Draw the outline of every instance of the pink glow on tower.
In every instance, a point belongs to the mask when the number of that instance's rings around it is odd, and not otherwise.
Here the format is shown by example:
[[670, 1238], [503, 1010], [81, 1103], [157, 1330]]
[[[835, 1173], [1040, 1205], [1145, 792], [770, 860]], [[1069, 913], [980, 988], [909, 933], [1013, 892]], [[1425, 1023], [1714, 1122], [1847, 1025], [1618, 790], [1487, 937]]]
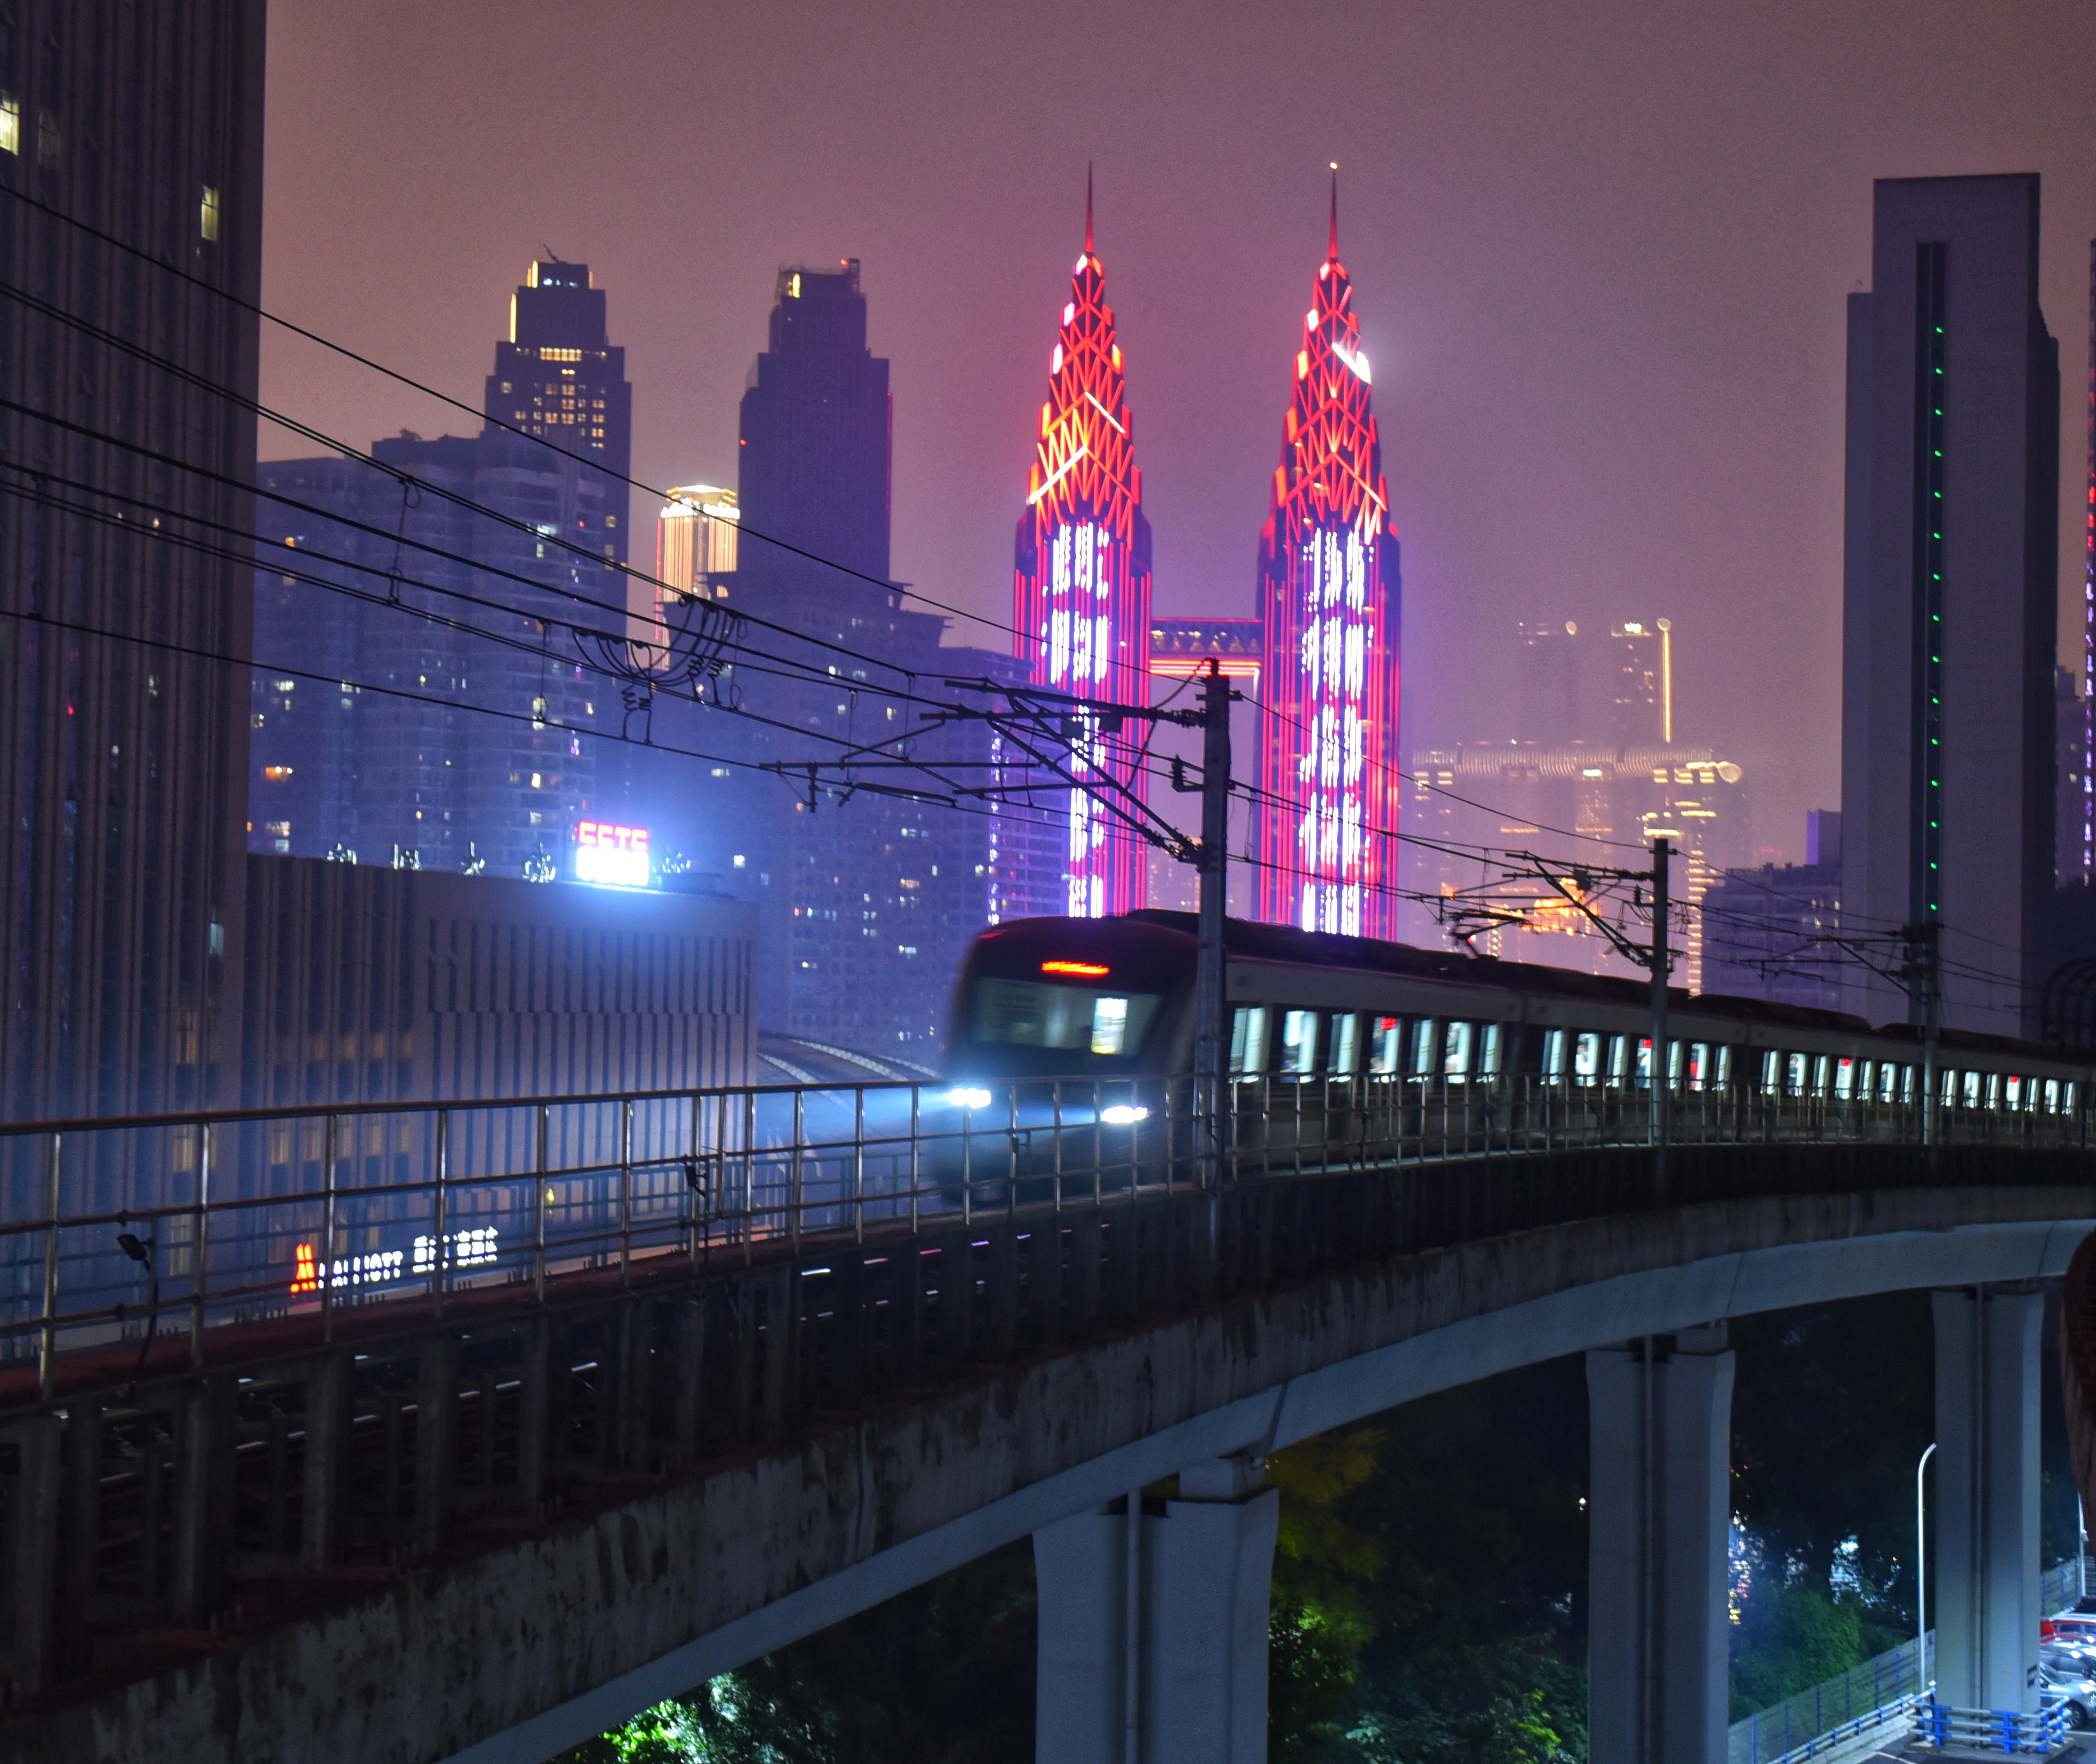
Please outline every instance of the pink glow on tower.
[[1390, 938], [1397, 928], [1385, 854], [1399, 814], [1399, 554], [1370, 402], [1370, 365], [1361, 350], [1347, 274], [1338, 255], [1335, 177], [1327, 260], [1319, 269], [1299, 352], [1281, 461], [1273, 478], [1272, 512], [1261, 534], [1259, 595], [1264, 631], [1256, 844], [1258, 916], [1315, 931]]

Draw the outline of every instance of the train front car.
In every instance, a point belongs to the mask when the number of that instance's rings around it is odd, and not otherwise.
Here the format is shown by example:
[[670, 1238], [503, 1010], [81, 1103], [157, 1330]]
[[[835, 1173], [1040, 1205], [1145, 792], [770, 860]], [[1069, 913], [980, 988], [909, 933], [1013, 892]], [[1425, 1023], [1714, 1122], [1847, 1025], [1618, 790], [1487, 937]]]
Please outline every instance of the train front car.
[[959, 1113], [950, 1153], [939, 1160], [950, 1187], [956, 1172], [971, 1206], [1052, 1197], [1065, 1170], [1081, 1172], [1085, 1190], [1159, 1181], [1190, 1156], [1191, 1059], [1197, 941], [1177, 928], [1129, 919], [1046, 918], [1017, 920], [983, 932], [967, 952], [951, 1001], [945, 1060], [949, 1106]]

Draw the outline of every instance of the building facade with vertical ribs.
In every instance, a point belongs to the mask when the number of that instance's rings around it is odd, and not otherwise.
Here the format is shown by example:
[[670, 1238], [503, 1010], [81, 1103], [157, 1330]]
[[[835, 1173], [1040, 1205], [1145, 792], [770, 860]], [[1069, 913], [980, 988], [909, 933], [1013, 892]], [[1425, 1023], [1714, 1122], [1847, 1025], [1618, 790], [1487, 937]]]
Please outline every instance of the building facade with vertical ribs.
[[[262, 0], [175, 0], [146, 7], [108, 0], [19, 0], [0, 15], [0, 273], [32, 297], [0, 306], [0, 785], [5, 794], [0, 923], [7, 1006], [0, 1021], [0, 1107], [15, 1118], [147, 1111], [229, 1102], [238, 1059], [246, 764], [244, 680], [251, 613], [251, 566], [229, 538], [251, 527], [256, 420], [235, 400], [256, 392], [265, 24]], [[113, 335], [97, 339], [60, 313]]]
[[[2034, 1037], [2048, 952], [2055, 839], [2055, 742], [2060, 391], [2057, 347], [2039, 309], [2039, 177], [2025, 175], [1879, 181], [1875, 186], [1872, 288], [1849, 296], [1845, 577], [1842, 919], [1845, 931], [1897, 939], [1904, 926], [1930, 928], [1941, 945], [1944, 1024], [1954, 1028]], [[1876, 973], [1858, 968], [1845, 985], [1848, 1007], [1875, 1022], [1908, 1020], [1919, 1003]]]
[[1256, 831], [1259, 917], [1312, 930], [1386, 938], [1396, 935], [1396, 865], [1389, 860], [1400, 810], [1400, 557], [1371, 406], [1369, 363], [1361, 349], [1349, 277], [1338, 254], [1335, 186], [1327, 258], [1318, 270], [1298, 353], [1282, 457], [1273, 482], [1273, 508], [1260, 537], [1258, 599], [1265, 634], [1260, 682], [1266, 707], [1259, 745]]
[[[1151, 540], [1133, 449], [1123, 363], [1094, 247], [1089, 190], [1084, 251], [1073, 266], [1072, 297], [1063, 309], [1025, 505], [1015, 539], [1015, 653], [1029, 662], [1033, 683], [1055, 692], [1134, 705], [1149, 705]], [[1142, 840], [1103, 799], [1116, 794], [1146, 801], [1143, 727], [1130, 723], [1116, 729], [1083, 718], [1068, 756], [1072, 775], [1091, 787], [1059, 793], [1067, 839], [1058, 891], [1068, 915], [1095, 917], [1133, 911], [1146, 905], [1147, 865]]]

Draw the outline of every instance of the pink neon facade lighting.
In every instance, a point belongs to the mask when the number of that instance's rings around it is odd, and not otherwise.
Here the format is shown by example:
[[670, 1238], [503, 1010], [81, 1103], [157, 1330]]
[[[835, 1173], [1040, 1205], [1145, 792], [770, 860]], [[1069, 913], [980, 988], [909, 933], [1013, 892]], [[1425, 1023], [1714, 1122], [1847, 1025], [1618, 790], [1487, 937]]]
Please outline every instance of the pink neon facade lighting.
[[[1089, 191], [1085, 251], [1074, 266], [1072, 299], [1063, 308], [1024, 510], [1017, 525], [1015, 574], [1015, 652], [1029, 661], [1033, 683], [1080, 696], [1148, 705], [1151, 535], [1141, 505], [1141, 474], [1134, 462], [1123, 366], [1093, 241]], [[1069, 915], [1094, 917], [1133, 910], [1145, 904], [1146, 866], [1142, 842], [1082, 789], [1067, 792], [1067, 862], [1059, 891]], [[1116, 734], [1091, 728], [1071, 744], [1072, 775], [1114, 779], [1141, 798], [1146, 784], [1138, 764], [1142, 729], [1131, 723]]]
[[1399, 557], [1370, 400], [1370, 365], [1361, 348], [1348, 276], [1338, 255], [1335, 188], [1330, 239], [1305, 321], [1270, 514], [1261, 535], [1259, 590], [1264, 632], [1256, 847], [1258, 916], [1305, 929], [1375, 937], [1395, 936], [1395, 903], [1383, 884], [1395, 870], [1386, 858], [1398, 818]]

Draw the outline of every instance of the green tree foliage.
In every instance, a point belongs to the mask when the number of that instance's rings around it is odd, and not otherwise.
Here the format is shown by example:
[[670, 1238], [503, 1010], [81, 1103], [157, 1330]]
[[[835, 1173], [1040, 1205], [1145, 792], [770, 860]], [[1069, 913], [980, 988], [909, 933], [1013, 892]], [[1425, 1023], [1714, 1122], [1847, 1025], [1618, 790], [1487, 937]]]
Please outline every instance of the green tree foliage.
[[1749, 1596], [1733, 1637], [1731, 1719], [1741, 1719], [1848, 1670], [1900, 1639], [1897, 1633], [1871, 1618], [1862, 1597], [1832, 1598], [1823, 1579], [1801, 1578], [1793, 1583], [1760, 1586]]
[[1034, 1721], [1035, 1600], [1029, 1543], [1005, 1548], [659, 1707], [569, 1753], [564, 1764], [1002, 1764], [1032, 1755]]
[[1736, 1369], [1731, 1421], [1734, 1509], [1774, 1564], [1796, 1564], [1823, 1592], [1835, 1549], [1851, 1535], [1858, 1541], [1858, 1570], [1866, 1585], [1888, 1603], [1885, 1618], [1911, 1623], [1914, 1474], [1918, 1456], [1934, 1436], [1933, 1344], [1929, 1294], [1912, 1291], [1737, 1320], [1730, 1326]]
[[1376, 1537], [1348, 1521], [1347, 1500], [1374, 1475], [1388, 1436], [1382, 1428], [1363, 1428], [1318, 1436], [1275, 1455], [1268, 1461], [1267, 1477], [1282, 1497], [1269, 1618], [1269, 1756], [1275, 1764], [1301, 1764], [1328, 1753], [1358, 1674], [1360, 1655], [1373, 1631], [1365, 1590], [1386, 1566], [1386, 1552]]

